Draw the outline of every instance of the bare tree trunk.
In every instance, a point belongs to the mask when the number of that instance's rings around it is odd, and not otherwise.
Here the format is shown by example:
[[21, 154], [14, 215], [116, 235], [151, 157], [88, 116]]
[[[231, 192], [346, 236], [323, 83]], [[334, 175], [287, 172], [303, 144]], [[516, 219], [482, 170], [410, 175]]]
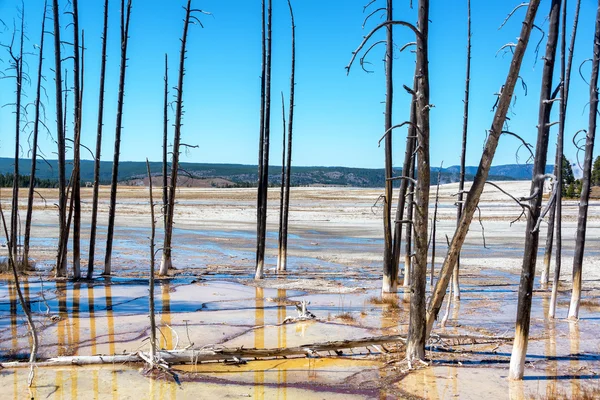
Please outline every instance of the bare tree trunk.
[[168, 270], [172, 268], [172, 260], [171, 256], [172, 252], [172, 238], [174, 218], [174, 209], [178, 175], [182, 120], [183, 112], [183, 85], [184, 81], [186, 52], [187, 38], [191, 15], [192, 11], [191, 6], [191, 0], [187, 0], [186, 15], [184, 22], [184, 27], [181, 42], [177, 91], [173, 152], [171, 171], [171, 182], [169, 188], [168, 199], [167, 218], [161, 264], [159, 274], [162, 275], [168, 275]]
[[163, 212], [163, 224], [165, 231], [167, 224], [168, 196], [168, 122], [168, 98], [169, 94], [168, 81], [168, 56], [165, 52], [165, 64], [164, 87], [163, 123], [163, 150], [162, 173], [162, 190]]
[[14, 55], [11, 44], [9, 51], [14, 66], [16, 77], [16, 99], [15, 122], [15, 146], [14, 169], [12, 194], [11, 215], [10, 246], [14, 257], [14, 261], [17, 268], [21, 265], [18, 255], [18, 237], [19, 227], [18, 206], [19, 184], [19, 169], [20, 147], [21, 114], [22, 100], [23, 64], [24, 25], [25, 12], [23, 7], [21, 18], [20, 47], [18, 55]]
[[[463, 209], [465, 175], [466, 153], [468, 130], [469, 108], [470, 81], [471, 59], [471, 38], [472, 34], [471, 25], [471, 1], [467, 0], [468, 23], [467, 46], [467, 58], [466, 71], [465, 88], [462, 143], [459, 185], [457, 204], [457, 228], [461, 218]], [[452, 291], [455, 299], [460, 301], [460, 281], [459, 277], [460, 265], [460, 253], [459, 255], [454, 270], [452, 280], [453, 289]]]
[[595, 27], [592, 68], [590, 83], [589, 124], [588, 130], [586, 135], [585, 154], [583, 169], [582, 185], [580, 198], [577, 229], [575, 251], [573, 265], [573, 283], [571, 300], [568, 315], [569, 319], [578, 319], [581, 295], [582, 279], [582, 268], [585, 246], [587, 218], [590, 193], [591, 189], [590, 185], [592, 168], [592, 161], [596, 129], [597, 122], [598, 102], [598, 81], [600, 58], [600, 1], [599, 1]]
[[290, 0], [288, 0], [288, 4], [291, 20], [291, 31], [292, 41], [291, 46], [292, 50], [291, 59], [290, 88], [290, 97], [289, 106], [287, 155], [286, 165], [283, 216], [282, 238], [281, 247], [281, 260], [280, 267], [282, 271], [287, 271], [287, 252], [288, 234], [289, 212], [291, 177], [292, 148], [295, 93], [295, 24], [293, 10]]
[[43, 53], [47, 3], [45, 1], [42, 23], [39, 53], [37, 79], [36, 89], [34, 125], [33, 130], [32, 145], [31, 168], [26, 217], [26, 221], [24, 241], [23, 252], [23, 265], [28, 267], [29, 261], [30, 235], [31, 231], [34, 193], [35, 189], [35, 185], [37, 162], [37, 153], [40, 117], [41, 87], [43, 63]]
[[[385, 61], [386, 83], [385, 119], [384, 128], [386, 133], [385, 142], [385, 187], [383, 219], [384, 241], [383, 272], [382, 293], [392, 293], [397, 291], [398, 272], [394, 262], [392, 233], [391, 216], [391, 210], [393, 193], [392, 168], [393, 159], [392, 148], [392, 138], [393, 134], [391, 130], [392, 126], [393, 96], [393, 52], [394, 48], [393, 37], [393, 27], [391, 24], [386, 27], [386, 48]], [[387, 21], [393, 21], [393, 0], [387, 0]]]
[[74, 67], [73, 71], [74, 77], [74, 152], [73, 167], [75, 171], [72, 184], [73, 188], [72, 194], [74, 207], [73, 224], [73, 277], [76, 281], [81, 278], [80, 259], [81, 210], [80, 189], [80, 153], [81, 131], [81, 112], [82, 98], [80, 70], [79, 41], [78, 6], [78, 0], [72, 0], [73, 8], [73, 38], [74, 60]]
[[539, 238], [538, 218], [540, 218], [546, 167], [550, 126], [550, 118], [553, 76], [558, 38], [561, 0], [552, 0], [549, 16], [549, 29], [542, 77], [538, 125], [538, 134], [531, 187], [528, 218], [526, 231], [522, 273], [519, 290], [515, 335], [509, 373], [510, 379], [522, 379], [523, 377], [530, 325], [530, 316]]
[[260, 202], [258, 215], [259, 219], [259, 230], [257, 236], [257, 250], [255, 279], [262, 279], [264, 274], [264, 262], [266, 239], [267, 204], [269, 157], [269, 150], [271, 103], [271, 70], [272, 28], [272, 0], [268, 0], [267, 13], [267, 29], [265, 61], [265, 83], [264, 106], [264, 129], [262, 133], [263, 138], [262, 143], [262, 168], [260, 172], [259, 185], [258, 189]]
[[56, 132], [57, 147], [58, 167], [59, 205], [58, 209], [59, 215], [59, 228], [58, 249], [56, 271], [56, 277], [66, 277], [66, 248], [65, 243], [67, 239], [64, 236], [66, 221], [66, 207], [67, 203], [65, 173], [65, 137], [63, 115], [61, 50], [60, 27], [60, 13], [58, 0], [53, 0], [54, 49], [55, 61], [54, 70], [55, 74], [56, 116], [57, 127]]
[[427, 310], [427, 334], [429, 335], [441, 307], [452, 273], [468, 231], [489, 173], [490, 168], [506, 118], [507, 111], [510, 105], [523, 58], [529, 39], [536, 13], [539, 6], [539, 0], [530, 0], [518, 42], [514, 49], [514, 54], [505, 84], [499, 98], [491, 129], [488, 136], [477, 172], [465, 203], [463, 213], [444, 262]]
[[111, 275], [112, 250], [116, 209], [116, 200], [118, 184], [118, 175], [120, 152], [123, 107], [124, 101], [125, 80], [127, 61], [127, 53], [130, 17], [131, 13], [131, 0], [127, 0], [127, 5], [125, 8], [125, 0], [121, 0], [121, 59], [118, 96], [115, 136], [115, 141], [113, 161], [108, 225], [107, 228], [107, 237], [105, 258], [103, 275]]
[[438, 171], [436, 191], [434, 210], [433, 218], [432, 223], [433, 224], [432, 229], [431, 242], [432, 252], [431, 261], [430, 284], [433, 289], [435, 266], [436, 242], [436, 237], [437, 215], [439, 200], [439, 189], [440, 183], [441, 173], [443, 166], [443, 160]]
[[430, 103], [429, 98], [428, 40], [429, 10], [429, 0], [420, 0], [418, 4], [418, 24], [417, 47], [418, 89], [416, 93], [417, 113], [417, 139], [418, 145], [416, 149], [418, 177], [415, 187], [415, 216], [414, 220], [415, 244], [415, 255], [412, 273], [410, 310], [406, 356], [408, 360], [423, 360], [425, 356], [426, 328], [426, 291], [428, 242], [427, 238], [428, 230], [428, 214], [430, 183], [429, 138], [430, 129], [429, 118]]
[[[406, 220], [411, 222], [406, 224], [406, 238], [404, 248], [404, 277], [403, 286], [406, 287], [410, 286], [412, 271], [412, 261], [413, 257], [412, 250], [414, 224], [413, 213], [415, 202], [415, 186], [414, 182], [415, 176], [415, 150], [417, 147], [417, 142], [415, 138], [411, 150], [410, 165], [408, 175], [411, 180], [408, 189], [408, 195], [406, 207]], [[410, 119], [412, 124], [408, 132], [409, 136], [417, 137], [417, 129], [415, 128], [417, 123], [417, 100], [415, 98], [411, 107], [411, 115]], [[418, 91], [419, 83], [415, 85], [415, 92]], [[417, 74], [415, 70], [415, 72], [415, 77]]]
[[155, 219], [153, 195], [153, 187], [149, 161], [146, 159], [147, 172], [149, 181], [149, 197], [150, 201], [151, 223], [150, 259], [149, 297], [149, 307], [150, 329], [150, 338], [151, 346], [150, 359], [154, 362], [156, 355], [156, 330], [155, 313], [154, 290], [155, 258], [155, 226], [156, 222]]
[[94, 168], [94, 180], [92, 204], [92, 211], [90, 237], [89, 255], [87, 279], [92, 279], [93, 277], [97, 226], [98, 202], [100, 179], [101, 152], [103, 128], [104, 102], [105, 88], [106, 62], [107, 41], [108, 19], [108, 5], [109, 1], [105, 0], [104, 7], [104, 20], [102, 40], [102, 49], [101, 64], [99, 98], [97, 131]]
[[282, 110], [283, 131], [282, 138], [282, 159], [281, 176], [280, 199], [279, 220], [278, 243], [278, 248], [277, 271], [281, 271], [282, 254], [283, 232], [283, 212], [285, 201], [285, 173], [286, 151], [286, 124], [285, 109], [283, 92], [281, 92]]
[[[572, 62], [575, 42], [578, 24], [581, 1], [577, 0], [569, 50], [568, 61], [565, 68], [566, 40], [566, 26], [567, 0], [563, 1], [561, 56], [561, 83], [562, 81], [560, 96], [559, 129], [557, 141], [557, 162], [559, 166], [556, 175], [556, 181], [559, 186], [556, 193], [557, 198], [556, 203], [555, 226], [556, 224], [556, 243], [555, 266], [552, 291], [548, 314], [549, 318], [554, 318], [555, 314], [557, 298], [557, 294], [562, 262], [562, 191], [563, 182], [562, 169], [562, 164], [564, 149], [564, 134], [569, 91]], [[548, 229], [552, 229], [550, 222]]]

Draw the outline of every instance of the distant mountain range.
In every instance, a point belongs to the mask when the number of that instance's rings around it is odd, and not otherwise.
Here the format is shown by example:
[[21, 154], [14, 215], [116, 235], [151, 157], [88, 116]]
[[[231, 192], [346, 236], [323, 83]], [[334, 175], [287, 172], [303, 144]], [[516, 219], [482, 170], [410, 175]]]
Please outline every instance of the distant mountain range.
[[[383, 187], [385, 182], [383, 169], [352, 168], [344, 167], [292, 167], [292, 185], [296, 186], [327, 185], [365, 187]], [[251, 165], [231, 164], [181, 163], [181, 175], [195, 182], [205, 181], [210, 182], [212, 186], [229, 186], [240, 187], [255, 186], [257, 179], [257, 166]], [[491, 167], [489, 180], [526, 180], [531, 179], [532, 171], [532, 165], [509, 164]], [[146, 167], [145, 162], [121, 162], [119, 166], [119, 181], [125, 184], [143, 184], [143, 179], [146, 175]], [[37, 177], [41, 179], [57, 180], [57, 160], [48, 160], [48, 162], [38, 161]], [[452, 166], [441, 170], [441, 183], [458, 182], [460, 166]], [[93, 182], [93, 161], [83, 160], [81, 164], [81, 182]], [[109, 184], [112, 171], [112, 162], [101, 162], [100, 175], [101, 184]], [[269, 171], [269, 182], [273, 185], [280, 184], [281, 166], [270, 166]], [[4, 174], [13, 172], [13, 158], [0, 158], [0, 173]], [[32, 161], [28, 159], [20, 159], [19, 164], [21, 175], [28, 175]], [[158, 162], [151, 162], [151, 171], [154, 176], [161, 174], [162, 163]], [[466, 180], [472, 180], [478, 168], [470, 165], [466, 170]], [[431, 183], [437, 182], [437, 173], [440, 168], [432, 168]], [[71, 174], [72, 166], [69, 162], [66, 173], [68, 178]], [[547, 172], [552, 172], [553, 166], [547, 166]], [[395, 174], [401, 174], [401, 169], [396, 169]]]

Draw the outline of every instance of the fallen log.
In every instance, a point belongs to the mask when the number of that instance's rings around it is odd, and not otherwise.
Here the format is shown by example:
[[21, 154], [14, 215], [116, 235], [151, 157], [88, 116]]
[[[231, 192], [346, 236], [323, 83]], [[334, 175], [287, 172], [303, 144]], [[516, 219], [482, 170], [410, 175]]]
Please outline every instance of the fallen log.
[[[194, 364], [205, 362], [233, 362], [238, 363], [248, 360], [283, 358], [293, 356], [320, 357], [319, 352], [333, 352], [339, 356], [344, 354], [341, 350], [346, 349], [374, 347], [388, 343], [405, 343], [407, 338], [403, 335], [387, 335], [349, 340], [333, 341], [307, 344], [294, 347], [276, 348], [231, 348], [216, 346], [206, 347], [198, 349], [188, 349], [165, 351], [158, 351], [156, 355], [163, 362], [169, 365]], [[145, 363], [149, 355], [139, 352], [120, 355], [66, 356], [43, 359], [34, 364], [39, 367], [74, 366], [105, 365], [110, 364]], [[439, 338], [465, 340], [492, 340], [503, 341], [512, 340], [512, 337], [502, 337], [471, 335], [459, 335], [439, 334], [434, 337]], [[29, 367], [30, 363], [22, 362], [6, 362], [0, 364], [0, 368], [20, 368]]]

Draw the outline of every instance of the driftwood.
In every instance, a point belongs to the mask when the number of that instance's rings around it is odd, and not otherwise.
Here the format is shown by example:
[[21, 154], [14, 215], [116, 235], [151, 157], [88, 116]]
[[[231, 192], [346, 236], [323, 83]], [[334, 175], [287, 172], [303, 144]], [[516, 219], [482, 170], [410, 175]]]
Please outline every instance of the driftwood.
[[[293, 356], [320, 357], [320, 352], [333, 352], [339, 356], [343, 355], [341, 350], [346, 349], [375, 347], [386, 352], [390, 351], [382, 345], [389, 343], [405, 343], [407, 338], [403, 335], [387, 335], [347, 340], [322, 342], [302, 345], [293, 347], [275, 348], [229, 348], [216, 346], [197, 349], [187, 349], [157, 352], [157, 357], [166, 364], [171, 365], [196, 364], [204, 362], [232, 362], [241, 363], [245, 360], [269, 359]], [[118, 355], [68, 356], [49, 358], [36, 363], [37, 367], [76, 366], [133, 363], [145, 363], [148, 358], [147, 354], [140, 352]], [[492, 341], [511, 341], [513, 337], [499, 336], [459, 335], [438, 334], [433, 336], [435, 340], [444, 339], [474, 343], [481, 341], [488, 343]], [[30, 363], [20, 362], [0, 363], [0, 368], [18, 368], [29, 367]]]

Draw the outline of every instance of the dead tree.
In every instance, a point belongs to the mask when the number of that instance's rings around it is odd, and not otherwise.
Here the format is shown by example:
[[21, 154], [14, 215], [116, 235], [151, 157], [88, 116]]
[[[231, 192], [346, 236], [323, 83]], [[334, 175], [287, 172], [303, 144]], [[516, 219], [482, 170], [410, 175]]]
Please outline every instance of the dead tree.
[[32, 220], [34, 195], [37, 164], [38, 138], [39, 135], [41, 100], [43, 60], [43, 55], [46, 15], [47, 11], [47, 4], [45, 1], [41, 29], [41, 36], [40, 40], [38, 64], [36, 91], [36, 95], [34, 105], [34, 121], [32, 137], [31, 152], [31, 167], [26, 217], [25, 231], [23, 247], [23, 265], [28, 267], [29, 263], [30, 239]]
[[174, 209], [179, 167], [179, 159], [181, 140], [181, 131], [183, 111], [183, 87], [185, 71], [186, 48], [189, 25], [192, 19], [197, 20], [192, 14], [196, 11], [191, 8], [191, 0], [187, 1], [186, 13], [181, 41], [181, 46], [179, 66], [178, 83], [176, 90], [176, 108], [173, 151], [171, 170], [171, 179], [168, 196], [167, 218], [167, 222], [165, 230], [164, 241], [160, 270], [159, 275], [168, 275], [168, 270], [172, 268], [171, 250], [174, 215]]
[[155, 312], [154, 291], [155, 257], [155, 225], [156, 225], [154, 208], [152, 179], [149, 161], [146, 159], [147, 172], [149, 181], [149, 196], [150, 204], [151, 226], [150, 251], [150, 267], [149, 290], [149, 307], [150, 329], [150, 338], [151, 346], [150, 359], [154, 362], [156, 355], [156, 331]]
[[272, 0], [268, 0], [267, 10], [266, 37], [264, 37], [264, 15], [265, 11], [263, 2], [263, 68], [264, 92], [261, 87], [261, 98], [263, 102], [261, 120], [261, 139], [260, 141], [262, 150], [259, 155], [258, 203], [258, 211], [257, 216], [258, 222], [255, 279], [262, 279], [264, 275], [264, 263], [266, 240], [267, 204], [269, 157], [270, 127], [271, 103], [271, 71], [272, 59], [271, 55], [272, 43]]
[[100, 75], [99, 100], [98, 105], [98, 116], [96, 142], [94, 166], [94, 180], [93, 187], [92, 210], [90, 236], [89, 257], [87, 275], [87, 279], [92, 279], [93, 277], [97, 224], [98, 203], [100, 179], [101, 152], [103, 128], [104, 102], [105, 88], [106, 64], [107, 41], [108, 23], [108, 9], [109, 1], [105, 0], [104, 7], [104, 19], [102, 41], [101, 68]]
[[167, 221], [168, 197], [168, 123], [168, 98], [169, 94], [168, 83], [168, 56], [165, 52], [165, 64], [164, 87], [163, 122], [163, 149], [162, 172], [162, 190], [163, 212], [163, 226], [166, 231]]
[[[525, 244], [522, 271], [519, 290], [515, 334], [509, 374], [510, 379], [522, 379], [523, 375], [530, 324], [530, 316], [539, 238], [539, 228], [538, 219], [542, 218], [541, 211], [543, 190], [544, 186], [550, 126], [550, 116], [552, 100], [552, 85], [559, 29], [560, 5], [562, 0], [552, 0], [549, 16], [549, 29], [542, 76], [538, 122], [538, 134], [530, 193], [529, 210], [525, 238]], [[550, 205], [553, 200], [548, 200]]]
[[283, 128], [282, 131], [282, 156], [281, 177], [280, 196], [279, 219], [278, 244], [278, 250], [277, 271], [281, 270], [282, 253], [283, 229], [283, 212], [285, 200], [285, 173], [286, 151], [286, 122], [285, 111], [284, 96], [282, 91], [281, 93], [282, 117]]
[[589, 109], [589, 123], [588, 130], [586, 134], [585, 153], [583, 168], [582, 186], [579, 207], [575, 249], [573, 265], [573, 281], [572, 294], [569, 309], [568, 317], [573, 320], [578, 319], [581, 295], [582, 279], [582, 269], [586, 237], [586, 230], [589, 201], [591, 188], [590, 183], [591, 181], [592, 161], [597, 121], [598, 103], [598, 81], [600, 58], [600, 1], [599, 1], [595, 28], [591, 79], [589, 83], [590, 96]]
[[78, 5], [78, 0], [72, 0], [73, 10], [73, 32], [74, 66], [73, 70], [74, 80], [74, 152], [73, 167], [74, 173], [72, 185], [72, 193], [74, 209], [73, 212], [73, 273], [76, 280], [81, 277], [80, 258], [81, 211], [80, 188], [80, 156], [81, 134], [81, 115], [82, 97], [80, 69], [81, 65], [80, 61], [79, 42]]
[[103, 275], [111, 275], [112, 250], [116, 209], [116, 203], [120, 150], [124, 98], [125, 82], [129, 28], [131, 9], [131, 0], [127, 0], [127, 6], [125, 6], [125, 0], [121, 0], [121, 59], [117, 107], [116, 124], [113, 163], [111, 182], [111, 187], [109, 213], [107, 232], [106, 250]]
[[14, 76], [16, 85], [15, 120], [15, 146], [14, 169], [12, 193], [10, 234], [10, 245], [17, 267], [27, 264], [19, 261], [18, 251], [19, 221], [18, 213], [19, 177], [20, 139], [22, 108], [22, 93], [24, 73], [23, 69], [24, 26], [25, 13], [24, 4], [21, 10], [21, 22], [19, 38], [19, 48], [18, 53], [15, 53], [14, 44], [16, 33], [16, 27], [12, 37], [11, 44], [7, 46], [11, 63], [10, 68], [14, 70], [15, 74]]
[[[382, 293], [392, 293], [397, 291], [398, 269], [394, 262], [393, 249], [393, 240], [391, 218], [391, 212], [393, 192], [393, 182], [391, 179], [393, 174], [392, 165], [393, 161], [392, 148], [392, 136], [393, 84], [393, 52], [394, 48], [393, 37], [393, 25], [390, 24], [386, 26], [386, 43], [385, 64], [386, 86], [386, 94], [384, 120], [384, 128], [386, 133], [385, 142], [385, 183], [384, 206], [383, 218], [384, 240], [383, 271]], [[387, 21], [393, 21], [393, 0], [387, 0], [386, 12], [387, 14]]]
[[[559, 129], [557, 141], [557, 160], [555, 165], [559, 165], [557, 170], [555, 166], [556, 184], [559, 185], [556, 191], [556, 196], [555, 215], [551, 215], [548, 229], [552, 231], [553, 223], [555, 224], [556, 234], [556, 244], [555, 265], [551, 298], [548, 314], [549, 318], [554, 318], [556, 307], [558, 286], [561, 269], [562, 259], [562, 191], [563, 183], [562, 168], [564, 141], [564, 134], [570, 82], [571, 71], [575, 41], [577, 31], [581, 1], [577, 0], [569, 50], [568, 61], [565, 67], [566, 41], [566, 24], [567, 0], [564, 0], [563, 5], [562, 18], [561, 61], [561, 77], [559, 123]], [[551, 252], [552, 246], [552, 238], [547, 241], [546, 253]]]
[[514, 53], [506, 81], [499, 96], [494, 117], [475, 178], [464, 205], [464, 209], [459, 224], [450, 244], [449, 249], [441, 269], [440, 276], [435, 286], [427, 311], [427, 335], [429, 336], [440, 309], [456, 263], [484, 188], [498, 143], [503, 130], [507, 112], [510, 105], [525, 51], [530, 37], [540, 0], [531, 0], [528, 5], [518, 42], [514, 48]]
[[281, 249], [280, 254], [281, 262], [278, 262], [279, 270], [283, 271], [287, 270], [287, 250], [288, 236], [289, 214], [290, 193], [291, 179], [292, 146], [293, 136], [293, 129], [295, 94], [295, 66], [296, 62], [295, 57], [295, 24], [293, 10], [290, 0], [288, 0], [288, 5], [290, 13], [291, 23], [291, 38], [292, 36], [291, 51], [290, 95], [288, 115], [287, 144], [287, 156], [286, 161], [284, 198], [283, 211], [282, 231]]
[[56, 132], [58, 167], [58, 185], [59, 189], [58, 198], [59, 229], [58, 248], [56, 271], [56, 277], [65, 277], [67, 272], [66, 269], [66, 236], [64, 235], [66, 224], [67, 201], [65, 173], [65, 140], [62, 89], [62, 69], [60, 29], [60, 13], [58, 0], [53, 0], [54, 49], [55, 59], [54, 71], [55, 75], [56, 115], [56, 123], [57, 125]]
[[[468, 129], [469, 109], [470, 80], [471, 60], [471, 38], [472, 34], [471, 27], [471, 1], [467, 0], [467, 31], [467, 55], [466, 72], [465, 87], [464, 106], [463, 123], [462, 142], [460, 168], [460, 173], [457, 203], [457, 227], [462, 216], [464, 197], [465, 170]], [[456, 300], [460, 300], [460, 281], [459, 277], [460, 265], [460, 254], [455, 265], [452, 281], [453, 287], [453, 295]]]

